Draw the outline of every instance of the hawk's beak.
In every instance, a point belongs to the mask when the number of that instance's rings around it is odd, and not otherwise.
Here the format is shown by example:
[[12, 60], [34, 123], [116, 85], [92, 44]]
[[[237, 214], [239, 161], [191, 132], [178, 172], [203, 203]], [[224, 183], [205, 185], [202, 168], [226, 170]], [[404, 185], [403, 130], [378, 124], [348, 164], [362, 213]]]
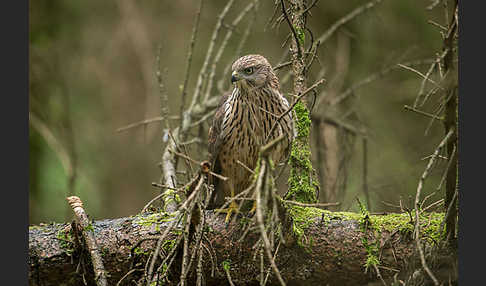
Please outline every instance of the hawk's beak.
[[231, 83], [233, 83], [239, 80], [240, 80], [240, 79], [237, 72], [233, 72], [231, 78]]

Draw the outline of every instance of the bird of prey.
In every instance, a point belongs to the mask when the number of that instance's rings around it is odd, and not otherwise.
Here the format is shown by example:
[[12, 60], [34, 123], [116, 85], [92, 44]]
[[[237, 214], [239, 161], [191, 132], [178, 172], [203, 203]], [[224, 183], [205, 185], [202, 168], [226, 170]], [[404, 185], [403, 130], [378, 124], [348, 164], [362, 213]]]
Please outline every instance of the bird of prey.
[[[287, 157], [290, 150], [291, 143], [295, 135], [291, 112], [279, 118], [289, 107], [288, 102], [281, 93], [279, 81], [267, 59], [260, 55], [253, 54], [242, 57], [233, 62], [231, 80], [234, 88], [231, 94], [227, 93], [221, 99], [209, 131], [209, 148], [210, 160], [214, 172], [229, 178], [225, 181], [215, 179], [214, 183], [218, 204], [221, 204], [225, 197], [233, 197], [249, 187], [252, 181], [251, 174], [239, 161], [252, 170], [256, 167], [259, 154], [260, 147], [284, 134], [285, 138], [272, 151], [270, 158], [277, 164]], [[233, 201], [226, 210], [221, 210], [227, 212], [226, 221], [227, 223], [233, 212], [237, 212], [238, 208], [237, 204]], [[277, 126], [270, 135], [270, 130], [277, 121]]]

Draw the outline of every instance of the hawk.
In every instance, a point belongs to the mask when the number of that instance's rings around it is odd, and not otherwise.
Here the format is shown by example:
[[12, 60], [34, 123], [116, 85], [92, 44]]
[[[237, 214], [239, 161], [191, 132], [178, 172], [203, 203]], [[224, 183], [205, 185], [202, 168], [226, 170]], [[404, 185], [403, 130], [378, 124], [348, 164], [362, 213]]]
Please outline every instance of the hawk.
[[[278, 163], [287, 157], [292, 141], [295, 136], [291, 111], [278, 120], [277, 119], [289, 108], [289, 104], [280, 91], [279, 81], [267, 59], [260, 55], [253, 54], [242, 57], [233, 62], [231, 80], [234, 87], [232, 92], [222, 96], [209, 131], [209, 152], [214, 172], [229, 178], [225, 181], [215, 179], [216, 204], [221, 205], [225, 197], [233, 197], [249, 187], [252, 181], [251, 174], [239, 161], [252, 170], [256, 167], [259, 154], [260, 147], [284, 134], [285, 138], [274, 148], [270, 156], [273, 162]], [[233, 201], [226, 210], [220, 210], [227, 212], [226, 221], [227, 223], [233, 212], [237, 212], [238, 208], [237, 204]], [[271, 135], [269, 130], [278, 121], [277, 125]]]

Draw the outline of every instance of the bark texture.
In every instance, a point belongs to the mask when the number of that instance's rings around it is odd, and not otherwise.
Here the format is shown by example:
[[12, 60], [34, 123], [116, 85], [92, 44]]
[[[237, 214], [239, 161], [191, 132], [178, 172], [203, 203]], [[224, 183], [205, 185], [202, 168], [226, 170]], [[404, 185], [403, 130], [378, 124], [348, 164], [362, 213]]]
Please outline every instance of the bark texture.
[[[337, 213], [314, 210], [311, 219], [294, 219], [292, 229], [296, 238], [293, 243], [280, 245], [276, 259], [276, 263], [284, 280], [290, 285], [365, 285], [379, 281], [372, 266], [366, 270], [365, 266], [371, 255], [378, 257], [380, 272], [384, 279], [389, 280], [400, 270], [399, 276], [410, 277], [413, 270], [407, 270], [415, 259], [413, 239], [407, 225], [401, 220], [396, 222], [396, 228], [378, 226], [383, 216], [370, 216], [365, 229], [358, 213], [353, 219]], [[156, 243], [158, 237], [168, 225], [167, 218], [157, 214], [147, 214], [133, 217], [101, 220], [92, 222], [96, 238], [108, 276], [108, 285], [116, 285], [120, 278], [132, 269], [136, 269], [119, 285], [133, 285], [141, 276], [147, 260]], [[33, 226], [29, 227], [29, 285], [84, 285], [82, 276], [88, 285], [95, 285], [89, 255], [68, 223]], [[207, 211], [205, 215], [210, 227], [206, 233], [207, 239], [204, 243], [212, 254], [205, 256], [203, 264], [206, 285], [228, 285], [225, 269], [228, 265], [232, 281], [236, 285], [258, 285], [260, 277], [260, 260], [252, 248], [259, 237], [258, 233], [250, 233], [240, 242], [243, 224], [241, 220], [228, 226], [224, 225], [224, 214], [216, 215], [211, 211]], [[441, 267], [446, 282], [451, 275], [453, 282], [457, 277], [453, 263], [433, 263]], [[181, 264], [176, 262], [170, 276], [172, 282], [176, 285]], [[176, 228], [168, 237], [167, 246], [181, 230]], [[268, 285], [278, 284], [271, 270]], [[269, 269], [269, 262], [265, 259], [264, 270]], [[454, 257], [447, 254], [443, 256], [453, 261]], [[434, 218], [423, 223], [434, 224]], [[431, 231], [428, 236], [435, 236]], [[370, 248], [374, 244], [376, 249]], [[193, 270], [190, 275], [195, 276]]]

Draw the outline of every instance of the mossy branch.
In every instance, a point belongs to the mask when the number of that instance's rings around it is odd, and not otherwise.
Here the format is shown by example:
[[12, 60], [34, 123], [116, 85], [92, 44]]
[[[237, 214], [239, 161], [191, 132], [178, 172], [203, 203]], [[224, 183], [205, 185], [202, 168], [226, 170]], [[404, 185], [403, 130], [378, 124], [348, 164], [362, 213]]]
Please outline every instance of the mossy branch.
[[[303, 247], [293, 244], [281, 244], [275, 262], [284, 280], [291, 285], [321, 285], [322, 281], [326, 281], [331, 285], [365, 285], [378, 279], [364, 272], [364, 266], [368, 258], [368, 254], [363, 247], [362, 240], [365, 234], [361, 228], [362, 213], [334, 212], [310, 207], [286, 206], [293, 219], [294, 228], [300, 233], [299, 244], [312, 251], [303, 251]], [[173, 223], [174, 218], [155, 213], [123, 218], [102, 220], [92, 222], [95, 238], [103, 259], [109, 285], [116, 285], [120, 278], [133, 269], [143, 267], [150, 258], [147, 254], [156, 247], [159, 236], [170, 226], [174, 226], [161, 244], [170, 248], [176, 238], [180, 236], [183, 225]], [[205, 254], [202, 272], [207, 285], [227, 284], [227, 278], [221, 261], [232, 261], [230, 271], [232, 280], [236, 285], [257, 284], [259, 275], [255, 275], [255, 263], [251, 249], [258, 237], [258, 233], [250, 232], [243, 241], [239, 239], [244, 226], [237, 221], [226, 227], [223, 214], [219, 215], [212, 211], [204, 211], [208, 227], [204, 231], [204, 240], [212, 242]], [[30, 285], [59, 285], [66, 281], [72, 281], [71, 285], [83, 285], [82, 275], [76, 272], [76, 266], [87, 256], [79, 257], [79, 244], [68, 244], [57, 238], [58, 233], [64, 230], [68, 224], [50, 224], [29, 227], [29, 277]], [[370, 244], [375, 243], [370, 233], [380, 241], [387, 241], [384, 245], [380, 243], [379, 256], [383, 280], [390, 281], [397, 272], [384, 269], [399, 269], [399, 277], [409, 277], [405, 270], [408, 260], [417, 258], [414, 253], [413, 227], [408, 214], [369, 215], [368, 240]], [[420, 222], [423, 234], [435, 239], [440, 234], [440, 225], [444, 217], [444, 213], [422, 213]], [[130, 285], [129, 280], [138, 279], [143, 275], [143, 271], [134, 271], [119, 285]], [[177, 283], [180, 268], [172, 267], [167, 274], [173, 283]], [[87, 281], [93, 281], [93, 271], [88, 269], [84, 276]], [[454, 273], [454, 265], [444, 262], [441, 267], [449, 267], [447, 274]], [[269, 284], [278, 283], [275, 276], [270, 272]], [[174, 263], [180, 265], [182, 256], [175, 256]], [[424, 239], [423, 243], [433, 245], [432, 239]], [[190, 241], [189, 248], [194, 248], [196, 241]], [[447, 277], [436, 277], [441, 281], [447, 281]], [[220, 262], [212, 265], [209, 259]], [[134, 247], [138, 247], [136, 252], [130, 252]], [[437, 275], [446, 271], [438, 271]], [[457, 278], [453, 274], [452, 281]]]

